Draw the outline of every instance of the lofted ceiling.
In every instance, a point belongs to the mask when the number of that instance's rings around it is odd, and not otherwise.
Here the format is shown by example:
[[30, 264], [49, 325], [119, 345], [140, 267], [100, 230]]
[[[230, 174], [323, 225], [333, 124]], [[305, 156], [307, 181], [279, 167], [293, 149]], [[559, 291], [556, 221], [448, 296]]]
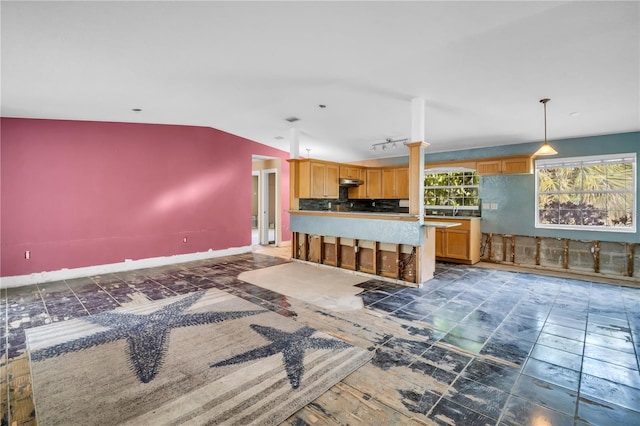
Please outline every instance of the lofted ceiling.
[[432, 152], [540, 141], [544, 138], [542, 97], [552, 98], [547, 107], [548, 140], [640, 130], [640, 3], [635, 1], [567, 2], [542, 1], [390, 2], [183, 2], [19, 2], [1, 1], [1, 112], [3, 117], [18, 117], [174, 124], [212, 127], [288, 151], [291, 124], [285, 119], [297, 116], [301, 155], [336, 161], [352, 161], [406, 154], [405, 149], [372, 152], [370, 144], [411, 137], [411, 98], [426, 99], [426, 138]]

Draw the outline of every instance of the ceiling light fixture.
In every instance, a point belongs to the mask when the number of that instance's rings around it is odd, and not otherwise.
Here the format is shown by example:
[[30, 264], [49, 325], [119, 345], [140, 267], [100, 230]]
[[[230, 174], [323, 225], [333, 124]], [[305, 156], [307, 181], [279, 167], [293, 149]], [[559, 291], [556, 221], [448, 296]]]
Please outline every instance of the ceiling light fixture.
[[546, 111], [546, 105], [551, 99], [546, 98], [541, 100], [538, 102], [543, 103], [544, 109], [544, 142], [542, 146], [534, 153], [534, 156], [541, 156], [556, 155], [557, 151], [547, 142], [547, 125], [546, 120], [547, 116]]
[[405, 143], [409, 140], [407, 139], [402, 139], [392, 140], [391, 138], [387, 138], [385, 142], [383, 142], [372, 144], [371, 150], [375, 152], [377, 148], [379, 145], [384, 152], [388, 149], [388, 145], [391, 144], [391, 149], [396, 149], [397, 147], [396, 143]]

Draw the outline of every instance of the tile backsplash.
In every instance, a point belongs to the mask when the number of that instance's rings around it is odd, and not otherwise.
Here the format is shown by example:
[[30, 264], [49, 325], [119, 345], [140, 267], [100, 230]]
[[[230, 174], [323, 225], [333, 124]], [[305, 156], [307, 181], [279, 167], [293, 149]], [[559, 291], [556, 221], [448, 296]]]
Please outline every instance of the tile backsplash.
[[408, 212], [408, 208], [399, 206], [399, 200], [395, 199], [380, 199], [374, 200], [350, 199], [299, 199], [299, 210], [355, 211], [370, 212]]

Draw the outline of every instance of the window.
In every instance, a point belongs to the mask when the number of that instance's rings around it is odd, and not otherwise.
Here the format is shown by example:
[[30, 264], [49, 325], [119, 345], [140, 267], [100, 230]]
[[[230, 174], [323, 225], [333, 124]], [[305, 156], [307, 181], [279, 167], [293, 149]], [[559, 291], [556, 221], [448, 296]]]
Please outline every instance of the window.
[[632, 153], [600, 156], [536, 160], [536, 228], [552, 228], [628, 232], [635, 232], [636, 180], [636, 154]]
[[479, 177], [475, 171], [456, 171], [438, 172], [427, 170], [425, 173], [425, 207], [447, 210], [478, 210], [479, 206]]

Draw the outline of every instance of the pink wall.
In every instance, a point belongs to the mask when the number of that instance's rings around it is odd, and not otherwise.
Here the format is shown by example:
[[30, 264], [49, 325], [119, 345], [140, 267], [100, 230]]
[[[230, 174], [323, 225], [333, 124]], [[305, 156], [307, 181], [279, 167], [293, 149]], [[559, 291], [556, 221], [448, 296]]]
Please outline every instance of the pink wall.
[[[288, 209], [288, 153], [211, 128], [180, 126], [2, 118], [0, 146], [1, 173], [0, 194], [1, 255], [0, 276], [8, 276], [120, 262], [126, 259], [139, 259], [251, 245], [251, 154], [283, 158], [281, 179], [282, 209]], [[288, 214], [283, 214], [283, 238], [290, 238]], [[24, 260], [25, 250], [31, 251], [31, 259]]]

